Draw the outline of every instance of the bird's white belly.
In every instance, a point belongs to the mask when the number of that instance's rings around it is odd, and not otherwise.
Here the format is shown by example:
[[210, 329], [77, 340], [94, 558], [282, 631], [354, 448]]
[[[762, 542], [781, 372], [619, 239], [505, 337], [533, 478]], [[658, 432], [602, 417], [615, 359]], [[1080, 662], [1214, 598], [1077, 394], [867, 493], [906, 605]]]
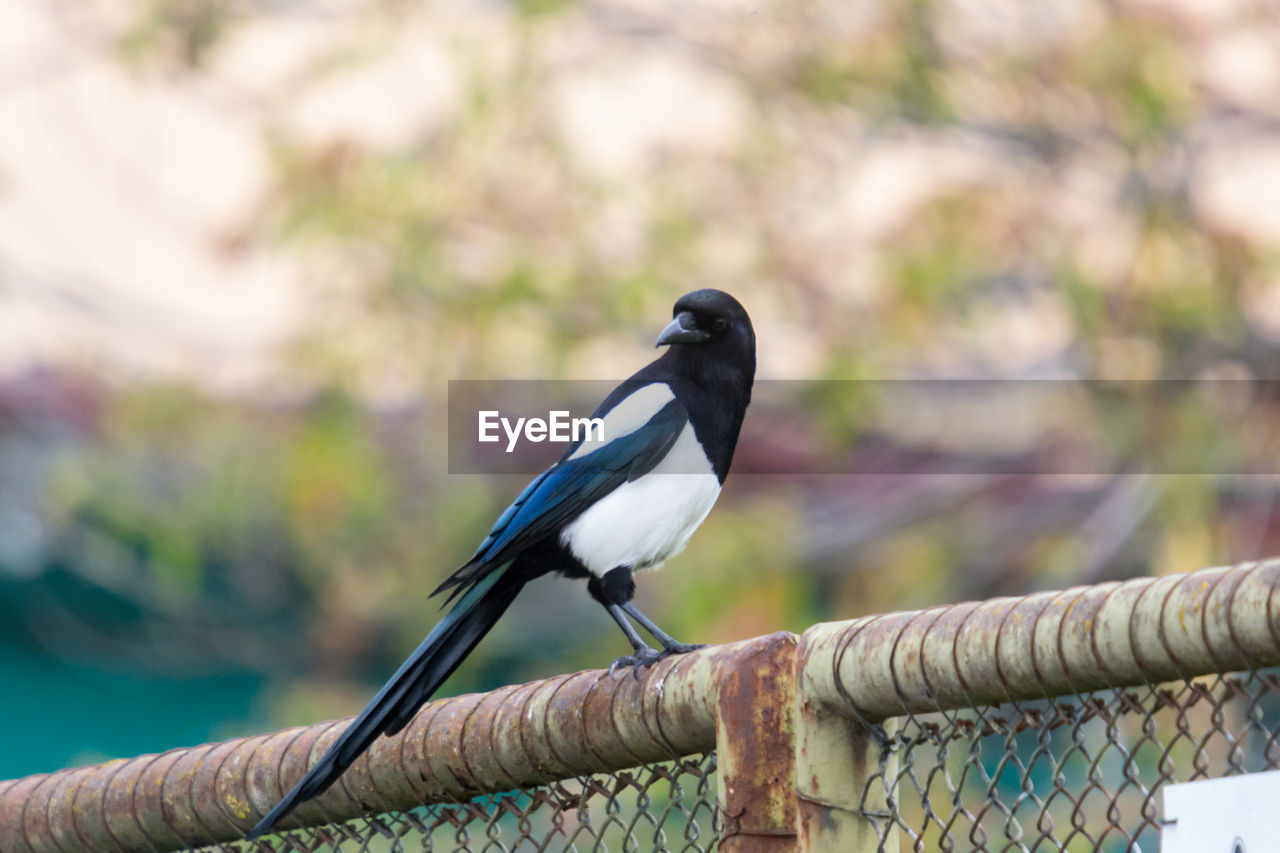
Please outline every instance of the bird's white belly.
[[683, 550], [688, 540], [712, 508], [720, 492], [720, 484], [695, 437], [692, 425], [687, 424], [670, 451], [652, 471], [632, 482], [625, 483], [596, 503], [562, 531], [561, 541], [593, 574], [600, 576], [621, 565], [636, 569], [657, 568], [667, 559]]

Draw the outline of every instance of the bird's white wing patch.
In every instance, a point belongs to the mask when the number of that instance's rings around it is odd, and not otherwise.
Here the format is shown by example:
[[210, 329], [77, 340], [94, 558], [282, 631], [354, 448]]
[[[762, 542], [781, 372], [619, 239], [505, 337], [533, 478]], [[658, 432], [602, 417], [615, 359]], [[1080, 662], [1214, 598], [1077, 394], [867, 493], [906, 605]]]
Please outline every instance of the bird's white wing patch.
[[561, 532], [560, 540], [594, 575], [601, 576], [619, 566], [629, 566], [634, 569], [655, 568], [682, 550], [692, 534], [706, 517], [720, 493], [720, 484], [690, 424], [686, 424], [670, 451], [653, 470], [634, 481], [624, 483], [592, 506]]
[[568, 459], [575, 459], [599, 449], [616, 439], [633, 432], [643, 426], [675, 396], [670, 387], [666, 383], [656, 382], [641, 387], [626, 397], [604, 416], [602, 429], [588, 431], [589, 441], [584, 440]]

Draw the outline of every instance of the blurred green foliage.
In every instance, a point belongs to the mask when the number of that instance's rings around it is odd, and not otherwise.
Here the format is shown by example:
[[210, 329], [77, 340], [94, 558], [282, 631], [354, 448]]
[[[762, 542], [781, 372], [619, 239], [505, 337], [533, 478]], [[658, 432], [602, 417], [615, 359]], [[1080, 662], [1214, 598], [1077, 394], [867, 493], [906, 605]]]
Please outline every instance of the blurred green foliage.
[[[1000, 34], [956, 34], [956, 9], [936, 0], [902, 0], [856, 14], [835, 4], [765, 2], [745, 20], [661, 19], [556, 0], [532, 0], [494, 10], [492, 44], [458, 30], [445, 42], [459, 81], [458, 106], [403, 145], [375, 145], [358, 134], [319, 143], [282, 119], [265, 129], [274, 188], [243, 228], [249, 242], [285, 254], [306, 270], [314, 309], [287, 359], [297, 384], [284, 399], [227, 400], [182, 384], [102, 390], [100, 422], [58, 451], [39, 508], [51, 531], [48, 561], [143, 602], [128, 626], [99, 625], [137, 653], [157, 641], [156, 625], [182, 625], [180, 666], [279, 673], [267, 710], [274, 723], [298, 723], [353, 710], [433, 624], [437, 606], [426, 594], [469, 554], [522, 481], [446, 474], [445, 379], [486, 377], [620, 378], [650, 358], [649, 343], [679, 292], [719, 285], [741, 297], [757, 319], [764, 376], [870, 380], [929, 377], [1273, 378], [1278, 341], [1247, 309], [1249, 295], [1275, 286], [1276, 250], [1207, 217], [1192, 194], [1194, 140], [1226, 107], [1197, 77], [1197, 31], [1170, 12], [1142, 5], [1089, 6], [1076, 21]], [[1269, 402], [1223, 433], [1232, 405], [1187, 392], [1151, 409], [1077, 405], [1016, 449], [1013, 423], [978, 429], [942, 420], [945, 446], [864, 447], [890, 427], [875, 382], [809, 385], [797, 410], [753, 409], [742, 447], [759, 458], [805, 457], [813, 477], [732, 477], [725, 497], [682, 557], [640, 583], [642, 600], [681, 640], [720, 641], [882, 610], [1256, 557], [1280, 545], [1266, 489], [1211, 476], [1160, 476], [1130, 489], [1121, 469], [1058, 477], [934, 475], [928, 461], [942, 454], [1052, 454], [1062, 432], [1096, 443], [1100, 458], [1149, 445], [1168, 472], [1272, 463]], [[593, 47], [694, 62], [733, 92], [743, 128], [722, 145], [655, 145], [620, 171], [593, 167], [585, 142], [560, 128], [564, 87], [593, 81]], [[540, 581], [446, 689], [461, 690], [603, 663], [626, 649], [580, 588]], [[145, 1], [120, 46], [132, 69], [198, 75], [270, 5]], [[319, 80], [379, 60], [402, 25], [449, 16], [418, 4], [373, 3], [360, 36], [311, 71]], [[868, 470], [901, 450], [896, 477], [824, 477], [821, 461], [865, 457]], [[683, 119], [715, 108], [711, 89], [690, 92]]]
[[160, 59], [182, 68], [199, 69], [246, 4], [213, 0], [145, 0], [140, 7], [132, 26], [127, 29], [120, 41], [120, 49], [125, 57], [135, 62]]

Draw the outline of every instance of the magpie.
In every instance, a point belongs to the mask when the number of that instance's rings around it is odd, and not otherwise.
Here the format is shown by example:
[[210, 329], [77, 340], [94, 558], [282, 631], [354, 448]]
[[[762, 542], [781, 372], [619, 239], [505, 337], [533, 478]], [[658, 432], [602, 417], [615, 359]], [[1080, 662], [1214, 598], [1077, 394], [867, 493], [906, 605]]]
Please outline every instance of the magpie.
[[[252, 840], [264, 834], [297, 805], [326, 791], [379, 736], [397, 734], [498, 620], [527, 582], [551, 573], [587, 581], [587, 591], [619, 625], [633, 649], [609, 668], [631, 667], [634, 673], [664, 658], [703, 647], [677, 642], [633, 605], [635, 571], [657, 568], [683, 549], [716, 500], [728, 472], [751, 393], [755, 369], [755, 334], [747, 313], [735, 298], [718, 290], [704, 289], [685, 294], [674, 304], [673, 319], [656, 340], [666, 352], [616, 387], [591, 415], [604, 425], [570, 446], [560, 460], [533, 480], [498, 519], [473, 556], [431, 594], [446, 593], [451, 609], [309, 772], [245, 837]], [[629, 619], [649, 633], [663, 648], [655, 650], [644, 641]]]

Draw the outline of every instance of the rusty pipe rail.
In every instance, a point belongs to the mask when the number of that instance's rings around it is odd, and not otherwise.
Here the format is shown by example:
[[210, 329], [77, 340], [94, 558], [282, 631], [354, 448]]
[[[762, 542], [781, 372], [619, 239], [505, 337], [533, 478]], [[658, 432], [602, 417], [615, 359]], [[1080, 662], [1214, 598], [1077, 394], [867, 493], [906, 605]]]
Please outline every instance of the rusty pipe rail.
[[1155, 578], [1145, 578], [863, 618], [851, 622], [818, 624], [804, 633], [799, 650], [801, 691], [812, 700], [837, 708], [852, 706], [869, 718], [882, 719], [902, 715], [1049, 697], [1191, 678], [1212, 673], [1280, 665], [1280, 561], [1271, 561]]
[[[284, 827], [340, 822], [369, 812], [408, 809], [425, 802], [464, 801], [480, 793], [511, 790], [600, 771], [611, 771], [710, 750], [716, 745], [717, 725], [733, 725], [746, 706], [739, 694], [728, 701], [730, 713], [719, 715], [717, 683], [733, 683], [726, 671], [768, 670], [768, 662], [786, 657], [788, 677], [795, 636], [776, 634], [661, 661], [639, 679], [591, 671], [429, 703], [401, 734], [381, 739], [325, 794], [299, 807]], [[154, 851], [180, 849], [239, 839], [347, 726], [351, 718], [0, 783], [0, 852], [41, 853], [48, 851]], [[750, 811], [736, 805], [732, 813], [745, 815]]]

